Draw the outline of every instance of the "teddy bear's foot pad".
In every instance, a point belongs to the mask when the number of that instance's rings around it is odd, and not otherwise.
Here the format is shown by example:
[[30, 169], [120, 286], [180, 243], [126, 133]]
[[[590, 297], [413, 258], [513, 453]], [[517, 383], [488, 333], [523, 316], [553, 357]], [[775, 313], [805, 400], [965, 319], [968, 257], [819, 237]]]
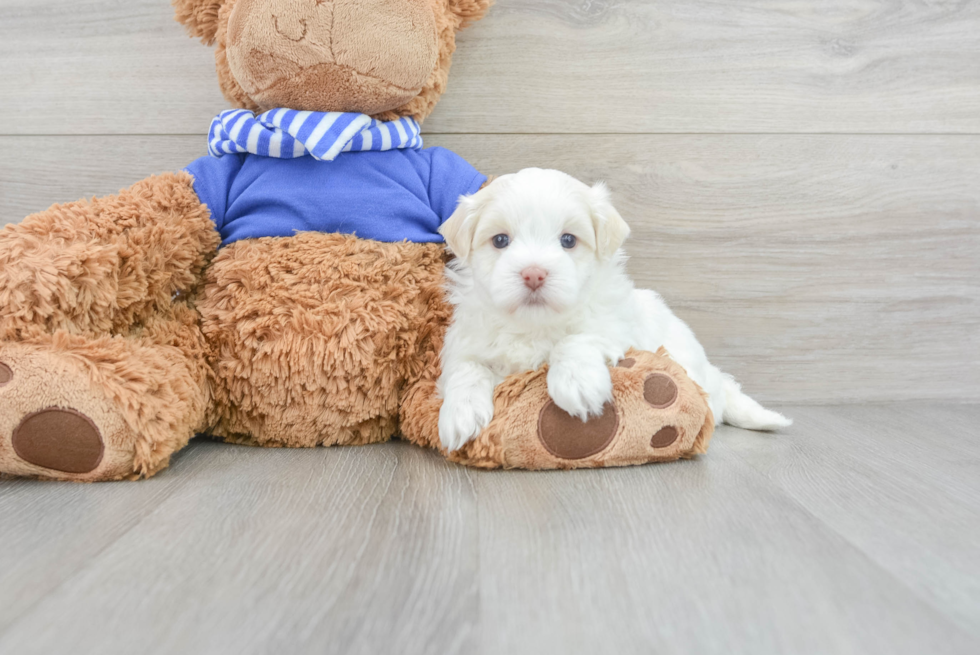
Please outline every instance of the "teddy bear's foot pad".
[[[568, 460], [580, 460], [603, 452], [611, 443], [619, 430], [619, 415], [614, 403], [606, 403], [602, 416], [590, 418], [587, 422], [583, 422], [557, 407], [553, 401], [549, 401], [542, 410], [538, 425], [538, 436], [547, 451], [558, 458]], [[662, 373], [653, 373], [644, 380], [644, 400], [655, 409], [667, 409], [676, 402], [679, 392], [678, 387], [671, 377]], [[681, 436], [680, 432], [674, 425], [666, 425], [657, 430], [650, 439], [649, 448], [654, 449], [665, 449], [673, 445]], [[636, 359], [629, 358], [620, 362], [618, 368], [633, 368]]]
[[18, 457], [28, 463], [44, 468], [67, 473], [88, 473], [95, 470], [102, 461], [105, 448], [99, 429], [89, 417], [73, 409], [49, 408], [28, 414], [13, 431], [11, 444]]
[[93, 481], [125, 478], [133, 475], [136, 434], [125, 420], [114, 401], [109, 398], [91, 374], [91, 367], [79, 356], [42, 344], [0, 343], [0, 473], [30, 477], [76, 481]]
[[568, 460], [580, 460], [596, 454], [606, 449], [616, 435], [619, 422], [618, 413], [613, 403], [606, 403], [601, 416], [590, 418], [586, 423], [572, 416], [557, 406], [553, 401], [549, 401], [542, 410], [538, 422], [538, 435], [544, 448], [555, 457]]

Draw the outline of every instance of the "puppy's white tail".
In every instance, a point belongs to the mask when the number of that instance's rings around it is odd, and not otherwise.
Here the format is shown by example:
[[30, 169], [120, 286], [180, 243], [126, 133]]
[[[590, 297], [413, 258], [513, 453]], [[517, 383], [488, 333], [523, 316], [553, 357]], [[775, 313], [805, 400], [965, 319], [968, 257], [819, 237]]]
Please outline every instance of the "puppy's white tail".
[[741, 391], [740, 385], [729, 375], [723, 373], [724, 377], [723, 387], [725, 392], [725, 403], [722, 420], [730, 425], [751, 430], [770, 431], [783, 427], [787, 427], [792, 424], [792, 420], [777, 412], [766, 409], [753, 399]]

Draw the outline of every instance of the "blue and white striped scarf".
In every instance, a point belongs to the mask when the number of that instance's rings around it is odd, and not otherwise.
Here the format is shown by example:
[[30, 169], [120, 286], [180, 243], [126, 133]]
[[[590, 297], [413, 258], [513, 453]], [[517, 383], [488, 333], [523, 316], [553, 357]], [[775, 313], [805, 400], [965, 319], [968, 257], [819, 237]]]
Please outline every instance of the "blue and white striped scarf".
[[360, 113], [320, 112], [274, 109], [257, 116], [246, 110], [227, 110], [218, 115], [212, 122], [209, 137], [209, 154], [219, 158], [227, 154], [248, 153], [268, 157], [288, 159], [310, 155], [318, 160], [331, 161], [342, 152], [363, 151], [384, 151], [394, 149], [422, 149], [419, 123], [409, 117], [387, 122], [378, 121]]

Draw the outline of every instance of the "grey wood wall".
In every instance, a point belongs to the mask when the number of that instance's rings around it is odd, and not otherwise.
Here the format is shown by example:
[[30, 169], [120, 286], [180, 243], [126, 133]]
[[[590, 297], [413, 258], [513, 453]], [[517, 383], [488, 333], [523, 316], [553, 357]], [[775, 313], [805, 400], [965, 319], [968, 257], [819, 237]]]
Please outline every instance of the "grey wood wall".
[[[449, 91], [425, 127], [427, 144], [450, 146], [487, 173], [503, 173], [533, 165], [561, 168], [587, 181], [605, 178], [633, 229], [631, 270], [640, 283], [658, 289], [698, 333], [715, 362], [738, 376], [749, 391], [764, 401], [847, 402], [933, 398], [975, 400], [980, 394], [980, 1], [841, 0], [837, 2], [740, 0], [499, 0], [487, 19], [461, 35]], [[177, 169], [204, 153], [209, 119], [226, 106], [217, 88], [211, 50], [186, 37], [165, 0], [0, 0], [0, 223], [14, 222], [55, 202], [112, 192], [152, 172]]]

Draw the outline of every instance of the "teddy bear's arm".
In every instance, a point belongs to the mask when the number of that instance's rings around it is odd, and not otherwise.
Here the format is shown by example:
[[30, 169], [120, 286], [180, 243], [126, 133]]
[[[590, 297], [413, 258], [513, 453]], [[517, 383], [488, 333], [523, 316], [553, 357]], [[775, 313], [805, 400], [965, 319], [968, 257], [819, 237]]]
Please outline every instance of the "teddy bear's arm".
[[0, 340], [17, 340], [62, 329], [72, 332], [107, 333], [118, 332], [142, 321], [162, 307], [170, 305], [175, 294], [192, 291], [199, 283], [204, 267], [216, 251], [220, 239], [207, 210], [194, 191], [192, 177], [184, 172], [148, 177], [115, 195], [54, 205], [0, 231]]

